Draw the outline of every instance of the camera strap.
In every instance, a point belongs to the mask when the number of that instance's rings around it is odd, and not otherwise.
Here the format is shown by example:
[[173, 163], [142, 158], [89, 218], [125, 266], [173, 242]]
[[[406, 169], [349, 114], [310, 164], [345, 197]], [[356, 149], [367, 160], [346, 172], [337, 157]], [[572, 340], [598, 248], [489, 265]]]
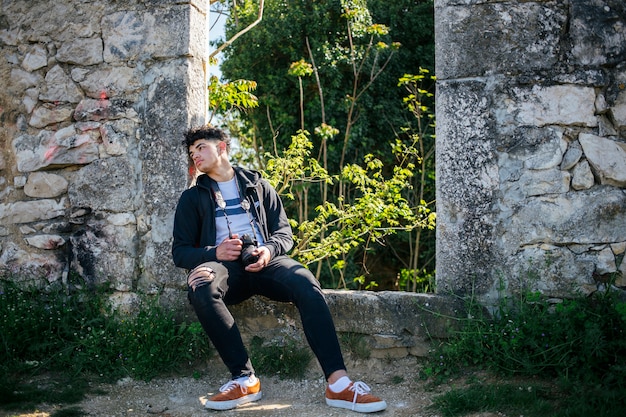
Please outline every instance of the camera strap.
[[[217, 182], [213, 180], [210, 181], [212, 194], [216, 203], [216, 204], [223, 212], [226, 222], [230, 238], [232, 238], [231, 221], [229, 220], [226, 208], [226, 202], [224, 198]], [[257, 241], [257, 234], [254, 225], [254, 219], [251, 213], [250, 208], [251, 208], [250, 203], [246, 197], [242, 194], [237, 176], [235, 175], [234, 180], [241, 207], [247, 214], [253, 237], [255, 242]]]

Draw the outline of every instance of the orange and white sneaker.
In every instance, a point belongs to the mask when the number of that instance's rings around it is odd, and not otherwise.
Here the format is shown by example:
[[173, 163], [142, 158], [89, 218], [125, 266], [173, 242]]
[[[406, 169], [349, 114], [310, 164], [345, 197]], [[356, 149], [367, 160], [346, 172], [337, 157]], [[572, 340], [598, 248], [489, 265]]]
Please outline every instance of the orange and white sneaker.
[[219, 393], [209, 398], [205, 404], [205, 408], [216, 410], [228, 410], [243, 404], [259, 400], [263, 397], [262, 396], [260, 381], [256, 376], [253, 375], [248, 378], [241, 378], [229, 381], [220, 388]]
[[378, 412], [386, 409], [387, 405], [385, 401], [375, 396], [370, 394], [371, 388], [361, 381], [351, 382], [349, 386], [339, 393], [334, 392], [327, 386], [325, 395], [327, 405], [334, 407], [343, 408], [362, 413]]

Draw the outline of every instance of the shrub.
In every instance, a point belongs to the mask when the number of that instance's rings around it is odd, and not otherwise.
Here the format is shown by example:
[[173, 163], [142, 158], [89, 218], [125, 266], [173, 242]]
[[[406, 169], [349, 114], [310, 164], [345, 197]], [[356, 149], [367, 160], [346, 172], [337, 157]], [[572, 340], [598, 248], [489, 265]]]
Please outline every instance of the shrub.
[[210, 345], [198, 323], [180, 323], [174, 320], [173, 312], [160, 306], [157, 299], [145, 298], [142, 302], [138, 314], [134, 316], [125, 316], [108, 308], [104, 291], [82, 291], [68, 294], [60, 290], [41, 291], [20, 289], [9, 282], [0, 282], [0, 386], [0, 390], [6, 389], [13, 390], [23, 376], [46, 372], [57, 372], [67, 376], [93, 375], [108, 381], [127, 376], [148, 380], [160, 374], [180, 369], [181, 364], [187, 364], [210, 354]]
[[[526, 295], [513, 306], [507, 299], [501, 304], [494, 318], [485, 317], [479, 308], [470, 308], [471, 315], [464, 323], [461, 330], [450, 340], [433, 351], [425, 372], [431, 376], [453, 375], [463, 367], [486, 367], [497, 375], [508, 376], [515, 375], [557, 378], [564, 394], [568, 399], [568, 409], [594, 409], [595, 414], [605, 409], [609, 416], [614, 406], [626, 402], [626, 303], [618, 299], [614, 290], [592, 296], [566, 300], [553, 304], [536, 293]], [[561, 407], [561, 415], [580, 415], [567, 413]]]

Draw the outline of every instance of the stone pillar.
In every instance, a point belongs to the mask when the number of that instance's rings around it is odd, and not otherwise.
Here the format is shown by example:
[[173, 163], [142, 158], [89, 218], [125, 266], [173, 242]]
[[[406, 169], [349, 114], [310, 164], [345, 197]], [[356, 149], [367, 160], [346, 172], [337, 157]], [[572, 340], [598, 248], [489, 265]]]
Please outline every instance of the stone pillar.
[[535, 290], [554, 298], [590, 293], [611, 283], [626, 289], [626, 263], [622, 262], [626, 245], [626, 31], [626, 6], [622, 0], [525, 1], [435, 0], [437, 94], [436, 99], [437, 129], [437, 286], [439, 293], [475, 294], [487, 304], [494, 304], [499, 296]]
[[189, 126], [204, 123], [207, 108], [205, 74], [207, 54], [208, 1], [141, 0], [88, 2], [76, 0], [16, 1], [4, 2], [0, 14], [0, 118], [2, 122], [0, 129], [0, 274], [38, 286], [56, 285], [109, 285], [126, 298], [139, 291], [167, 290], [182, 285], [181, 273], [173, 265], [170, 253], [173, 215], [178, 197], [189, 181], [186, 151], [181, 147], [182, 134]]

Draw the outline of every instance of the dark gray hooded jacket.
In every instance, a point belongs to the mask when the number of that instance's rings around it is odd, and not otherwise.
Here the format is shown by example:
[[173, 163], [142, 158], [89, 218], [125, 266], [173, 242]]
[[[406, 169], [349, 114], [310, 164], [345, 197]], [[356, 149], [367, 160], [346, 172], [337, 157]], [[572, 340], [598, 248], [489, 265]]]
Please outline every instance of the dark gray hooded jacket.
[[[196, 184], [182, 193], [177, 206], [174, 220], [172, 253], [175, 266], [190, 270], [202, 263], [210, 261], [216, 261], [216, 247], [221, 242], [216, 242], [215, 212], [216, 208], [211, 185], [215, 181], [205, 174], [201, 174], [196, 180]], [[239, 187], [243, 195], [250, 203], [252, 213], [258, 223], [265, 242], [265, 246], [269, 248], [272, 257], [285, 254], [293, 247], [293, 235], [282, 202], [275, 189], [258, 172], [238, 167], [234, 167]]]

